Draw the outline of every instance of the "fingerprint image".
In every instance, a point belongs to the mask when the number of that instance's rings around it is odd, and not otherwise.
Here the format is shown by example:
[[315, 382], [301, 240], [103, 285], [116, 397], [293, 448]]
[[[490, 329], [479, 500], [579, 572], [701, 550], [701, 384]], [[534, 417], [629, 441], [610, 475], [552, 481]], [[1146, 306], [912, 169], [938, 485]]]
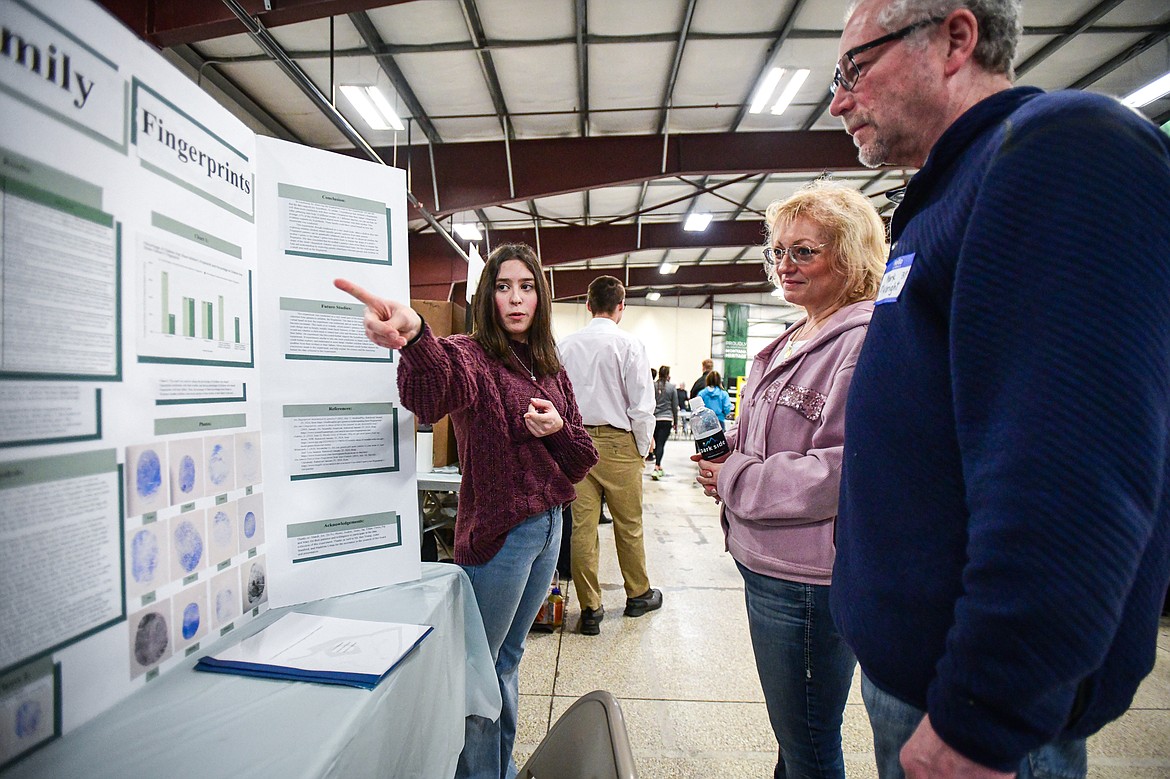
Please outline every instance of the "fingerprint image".
[[243, 523], [243, 530], [246, 537], [251, 538], [255, 535], [257, 527], [256, 514], [252, 511], [248, 511], [245, 515]]
[[246, 604], [246, 608], [251, 608], [263, 600], [266, 588], [266, 574], [263, 566], [258, 563], [253, 563], [250, 569], [245, 595], [247, 599]]
[[149, 583], [153, 581], [160, 562], [160, 552], [158, 540], [154, 532], [149, 529], [142, 529], [135, 534], [131, 541], [130, 548], [130, 563], [131, 573], [135, 581], [141, 583]]
[[196, 477], [196, 468], [194, 459], [189, 455], [183, 455], [180, 461], [178, 472], [178, 485], [181, 492], [186, 495], [192, 494], [194, 490]]
[[153, 449], [146, 449], [139, 455], [136, 467], [136, 489], [140, 497], [149, 498], [157, 494], [162, 484], [162, 466], [158, 455]]
[[253, 484], [261, 481], [260, 443], [249, 436], [253, 434], [243, 434], [237, 436], [237, 471], [240, 485]]
[[173, 530], [173, 537], [177, 559], [185, 571], [189, 573], [195, 570], [203, 556], [203, 539], [200, 533], [193, 523], [185, 520], [179, 523]]
[[168, 630], [165, 618], [156, 611], [145, 615], [139, 624], [134, 639], [134, 657], [138, 664], [145, 667], [152, 665], [164, 656], [169, 645]]
[[217, 511], [214, 517], [211, 531], [214, 542], [220, 546], [226, 546], [232, 543], [234, 533], [234, 529], [232, 525], [231, 517], [224, 511]]
[[200, 611], [197, 603], [189, 603], [185, 608], [183, 612], [182, 623], [182, 635], [185, 640], [189, 640], [195, 636], [198, 632], [200, 624]]
[[42, 715], [42, 707], [39, 701], [33, 700], [28, 700], [21, 703], [16, 712], [14, 727], [14, 733], [17, 738], [26, 738], [35, 734], [40, 726]]
[[232, 588], [227, 587], [216, 592], [215, 601], [216, 617], [217, 623], [221, 624], [232, 618], [235, 612], [234, 605], [236, 594]]
[[208, 459], [208, 477], [212, 483], [218, 486], [226, 483], [231, 474], [232, 469], [230, 460], [228, 458], [228, 452], [222, 444], [217, 443], [212, 447], [210, 455]]

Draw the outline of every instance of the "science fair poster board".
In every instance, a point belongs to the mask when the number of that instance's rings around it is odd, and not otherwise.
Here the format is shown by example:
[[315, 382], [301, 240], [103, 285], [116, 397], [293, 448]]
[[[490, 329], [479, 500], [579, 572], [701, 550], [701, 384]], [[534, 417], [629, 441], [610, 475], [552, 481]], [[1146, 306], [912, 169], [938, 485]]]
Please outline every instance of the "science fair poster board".
[[406, 300], [405, 182], [397, 170], [258, 137], [103, 10], [85, 0], [0, 0], [0, 529], [0, 770], [90, 719], [275, 604], [290, 604], [419, 577], [417, 498], [413, 470], [413, 418], [398, 405], [392, 356], [364, 341], [360, 309], [330, 284], [337, 275]]

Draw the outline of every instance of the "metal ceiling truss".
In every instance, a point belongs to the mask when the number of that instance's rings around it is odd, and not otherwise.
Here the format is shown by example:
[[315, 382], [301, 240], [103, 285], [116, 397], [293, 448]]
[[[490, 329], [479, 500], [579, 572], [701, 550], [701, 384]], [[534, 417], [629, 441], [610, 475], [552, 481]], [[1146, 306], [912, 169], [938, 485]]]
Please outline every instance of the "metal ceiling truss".
[[[774, 39], [766, 52], [761, 65], [754, 79], [749, 83], [749, 87], [731, 124], [731, 131], [737, 130], [746, 116], [751, 102], [751, 98], [761, 81], [770, 70], [773, 65], [773, 60], [785, 41], [791, 36], [796, 18], [807, 0], [796, 0], [792, 8], [779, 27], [772, 35]], [[835, 37], [840, 37], [840, 33], [834, 32]]]
[[366, 45], [365, 54], [373, 54], [382, 70], [386, 74], [398, 95], [402, 99], [410, 113], [411, 119], [419, 126], [429, 143], [433, 144], [442, 142], [440, 135], [391, 54], [382, 52], [385, 44], [372, 21], [365, 11], [349, 13], [348, 17]]
[[[693, 133], [670, 136], [665, 142], [667, 149], [665, 169], [659, 157], [664, 138], [654, 135], [540, 139], [441, 144], [434, 146], [433, 180], [437, 182], [442, 204], [436, 215], [443, 216], [462, 211], [599, 188], [633, 184], [674, 176], [731, 175], [865, 170], [857, 160], [856, 146], [844, 131]], [[417, 170], [417, 162], [412, 184], [415, 195], [423, 202], [434, 202], [431, 170]], [[411, 155], [417, 161], [425, 155]]]
[[[389, 45], [382, 39], [366, 11], [414, 0], [281, 0], [276, 9], [269, 0], [103, 0], [104, 4], [144, 38], [175, 53], [277, 136], [298, 141], [293, 133], [213, 65], [271, 58], [362, 155], [379, 162], [392, 149], [373, 149], [294, 61], [320, 57], [374, 56], [428, 141], [425, 155], [407, 143], [405, 167], [429, 169], [411, 171], [411, 217], [420, 217], [437, 232], [411, 234], [412, 287], [443, 288], [442, 298], [466, 275], [465, 254], [437, 219], [472, 210], [496, 241], [525, 240], [538, 248], [551, 265], [627, 253], [640, 249], [662, 248], [664, 260], [674, 247], [740, 246], [737, 263], [762, 239], [762, 221], [738, 219], [772, 173], [811, 173], [860, 169], [852, 140], [842, 131], [811, 131], [832, 102], [826, 93], [797, 132], [737, 133], [756, 86], [787, 39], [838, 38], [837, 30], [797, 30], [794, 23], [807, 0], [797, 0], [776, 30], [745, 33], [700, 33], [690, 30], [697, 0], [687, 0], [677, 33], [637, 35], [590, 35], [586, 0], [575, 0], [575, 34], [571, 37], [525, 40], [488, 39], [475, 0], [460, 0], [470, 40], [416, 45]], [[660, 105], [657, 135], [589, 137], [590, 114], [588, 71], [589, 45], [674, 42], [674, 55]], [[669, 136], [670, 112], [692, 106], [673, 106], [673, 94], [688, 40], [740, 40], [769, 38], [772, 42], [728, 132]], [[570, 44], [577, 50], [578, 138], [517, 140], [492, 56], [493, 49]], [[501, 142], [446, 144], [394, 59], [394, 55], [432, 51], [475, 51], [504, 138]], [[1170, 24], [1093, 27], [1123, 0], [1101, 0], [1071, 25], [1025, 28], [1024, 35], [1052, 36], [1052, 40], [1016, 67], [1023, 75], [1081, 33], [1142, 34], [1143, 38], [1070, 85], [1073, 90], [1088, 86], [1170, 36]], [[364, 49], [286, 52], [267, 31], [268, 27], [346, 14], [363, 40]], [[737, 207], [731, 220], [713, 223], [706, 233], [684, 233], [679, 223], [646, 223], [644, 214], [709, 192]], [[705, 249], [696, 264], [681, 267], [667, 287], [647, 274], [657, 269], [625, 267], [632, 288], [652, 283], [663, 292], [676, 285], [698, 286], [710, 294], [723, 291], [708, 271], [717, 270], [720, 283], [748, 283], [731, 269], [758, 271], [755, 263], [702, 265], [708, 253]], [[590, 189], [641, 183], [638, 206], [633, 212], [599, 222], [590, 212]], [[265, 55], [205, 60], [185, 44], [236, 34], [242, 22]], [[585, 224], [539, 216], [536, 199], [581, 191]], [[650, 180], [674, 177], [696, 188], [694, 193], [646, 208], [644, 202]], [[532, 219], [532, 230], [494, 230], [484, 209], [490, 205], [513, 210]], [[596, 270], [556, 271], [557, 298], [580, 296]], [[755, 175], [760, 178], [743, 202], [729, 200], [715, 190]], [[879, 170], [862, 188], [869, 191], [890, 173]], [[541, 232], [541, 221], [572, 225]], [[737, 177], [710, 187], [710, 175]], [[434, 203], [434, 215], [420, 204]], [[525, 203], [527, 212], [508, 206]], [[703, 177], [698, 185], [685, 176]]]
[[[188, 44], [240, 33], [236, 17], [218, 0], [101, 0], [100, 2], [143, 38], [160, 47]], [[280, 0], [272, 4], [263, 0], [241, 0], [240, 4], [251, 16], [262, 18], [267, 28], [371, 10], [416, 0]], [[470, 40], [410, 45], [384, 44], [378, 53], [391, 54], [503, 49], [578, 43], [578, 35], [537, 39], [483, 39], [478, 47]], [[583, 41], [584, 45], [602, 45], [610, 43], [669, 43], [678, 41], [678, 33], [659, 33], [628, 35], [589, 35], [586, 31]], [[729, 33], [689, 31], [689, 40], [720, 41], [776, 39], [779, 31], [760, 30]], [[1084, 33], [1141, 34], [1153, 32], [1152, 25], [1111, 25], [1085, 29]], [[835, 39], [840, 37], [840, 30], [793, 29], [786, 34], [793, 39]], [[1077, 28], [1071, 25], [1024, 27], [1025, 36], [1065, 36]], [[290, 52], [294, 58], [329, 57], [331, 52], [323, 51]], [[364, 56], [367, 52], [363, 49], [333, 51], [334, 56]], [[257, 60], [253, 57], [237, 57], [230, 61]], [[580, 7], [586, 0], [576, 0]]]
[[[665, 277], [659, 273], [656, 266], [638, 267], [602, 267], [590, 269], [549, 269], [550, 282], [554, 289], [553, 298], [558, 301], [570, 301], [583, 298], [591, 281], [601, 275], [612, 275], [622, 280], [627, 290], [627, 298], [640, 298], [653, 289], [665, 296], [695, 296], [714, 294], [764, 293], [774, 289], [764, 276], [761, 263], [732, 265], [683, 266], [674, 274]], [[442, 291], [444, 298], [449, 290], [455, 300], [464, 300], [466, 284], [462, 278], [454, 283], [417, 283], [412, 277], [412, 292]]]

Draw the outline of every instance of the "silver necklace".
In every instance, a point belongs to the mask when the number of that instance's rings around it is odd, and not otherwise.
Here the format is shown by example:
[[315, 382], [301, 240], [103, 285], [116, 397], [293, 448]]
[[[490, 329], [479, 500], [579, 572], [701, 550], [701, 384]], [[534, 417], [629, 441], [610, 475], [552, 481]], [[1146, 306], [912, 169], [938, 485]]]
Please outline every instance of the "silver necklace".
[[510, 342], [509, 343], [509, 348], [518, 362], [529, 373], [531, 381], [536, 382], [536, 379], [533, 368], [528, 367], [520, 357]]

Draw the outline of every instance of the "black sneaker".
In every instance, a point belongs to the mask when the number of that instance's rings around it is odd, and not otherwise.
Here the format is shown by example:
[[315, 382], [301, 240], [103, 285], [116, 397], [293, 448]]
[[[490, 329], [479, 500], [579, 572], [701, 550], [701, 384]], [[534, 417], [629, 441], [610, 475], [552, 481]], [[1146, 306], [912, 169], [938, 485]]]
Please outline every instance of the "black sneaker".
[[578, 625], [579, 632], [583, 635], [598, 635], [600, 632], [600, 623], [604, 617], [604, 607], [600, 606], [596, 609], [592, 609], [586, 608], [582, 609], [581, 616]]
[[657, 589], [651, 588], [647, 592], [640, 596], [632, 598], [627, 598], [624, 614], [630, 617], [639, 617], [650, 611], [656, 610], [662, 607], [663, 597], [661, 591]]

